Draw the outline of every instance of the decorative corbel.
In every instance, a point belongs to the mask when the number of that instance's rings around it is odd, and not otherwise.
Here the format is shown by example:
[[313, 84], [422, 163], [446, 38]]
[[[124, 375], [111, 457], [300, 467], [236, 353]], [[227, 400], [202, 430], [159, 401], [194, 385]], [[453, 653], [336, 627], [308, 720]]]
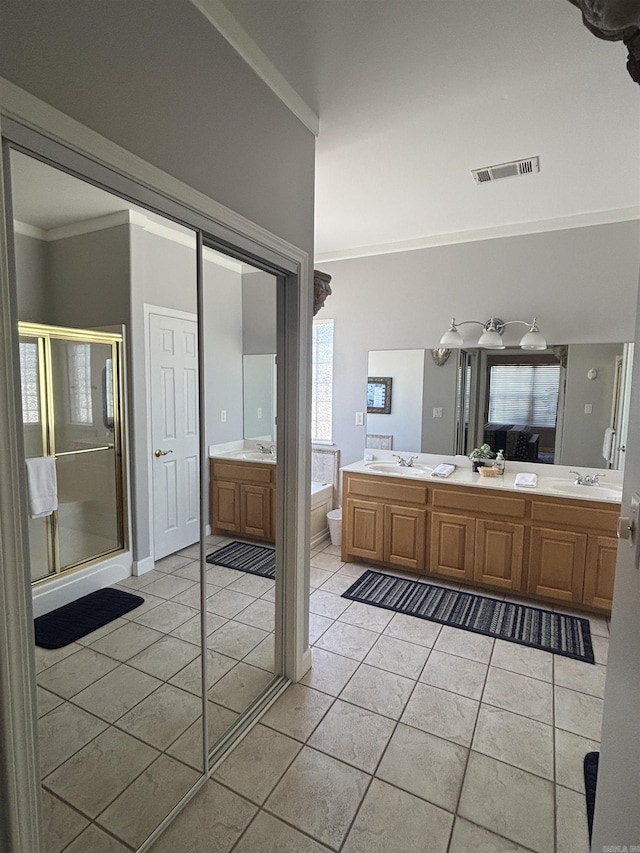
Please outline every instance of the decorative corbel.
[[314, 283], [313, 306], [314, 317], [323, 306], [327, 297], [331, 295], [332, 290], [329, 284], [333, 276], [314, 269]]

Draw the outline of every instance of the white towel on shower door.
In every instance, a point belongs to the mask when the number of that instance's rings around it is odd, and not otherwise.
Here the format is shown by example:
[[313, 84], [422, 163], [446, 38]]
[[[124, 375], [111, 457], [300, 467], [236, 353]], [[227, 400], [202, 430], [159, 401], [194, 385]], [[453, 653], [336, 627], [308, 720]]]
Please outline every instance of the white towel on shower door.
[[26, 459], [27, 481], [30, 513], [32, 518], [38, 518], [47, 516], [58, 509], [57, 480], [55, 461], [55, 456], [37, 457]]

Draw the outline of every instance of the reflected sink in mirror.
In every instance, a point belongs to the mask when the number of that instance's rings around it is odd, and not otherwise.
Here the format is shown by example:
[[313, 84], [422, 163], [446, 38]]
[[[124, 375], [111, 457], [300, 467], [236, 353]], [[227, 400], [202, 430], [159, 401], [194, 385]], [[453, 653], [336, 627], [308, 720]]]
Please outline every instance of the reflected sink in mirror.
[[622, 487], [599, 485], [578, 485], [569, 480], [555, 479], [553, 480], [539, 480], [538, 485], [540, 489], [547, 491], [551, 491], [592, 500], [620, 501], [622, 496]]
[[392, 474], [398, 476], [412, 478], [418, 478], [427, 476], [433, 471], [432, 467], [423, 465], [415, 464], [411, 467], [401, 466], [393, 462], [372, 462], [366, 464], [367, 469], [372, 472], [379, 473]]
[[249, 451], [244, 450], [240, 451], [233, 451], [223, 454], [229, 458], [245, 460], [276, 463], [276, 454], [261, 453], [260, 451]]

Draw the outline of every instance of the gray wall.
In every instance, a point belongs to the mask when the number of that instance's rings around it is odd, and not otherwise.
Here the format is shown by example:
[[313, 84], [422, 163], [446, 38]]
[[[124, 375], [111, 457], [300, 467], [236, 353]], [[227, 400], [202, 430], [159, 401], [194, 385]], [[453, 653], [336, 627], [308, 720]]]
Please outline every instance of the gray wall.
[[[355, 411], [365, 411], [367, 356], [368, 350], [436, 347], [451, 318], [485, 320], [492, 312], [505, 319], [528, 319], [536, 315], [549, 343], [579, 343], [633, 340], [640, 248], [638, 221], [439, 247], [321, 264], [322, 270], [332, 275], [332, 294], [318, 316], [335, 319], [334, 388], [334, 442], [341, 450], [342, 465], [362, 458], [366, 427], [355, 426]], [[513, 326], [505, 335], [507, 342], [517, 341]]]
[[[570, 345], [567, 364], [562, 451], [558, 464], [595, 467], [594, 460], [598, 460], [599, 468], [606, 465], [602, 455], [602, 448], [605, 429], [610, 426], [616, 356], [622, 356], [623, 348], [621, 344], [602, 344], [598, 345]], [[592, 368], [597, 371], [597, 377], [591, 381], [586, 374]], [[592, 414], [586, 414], [584, 410], [586, 404], [592, 405]]]
[[[437, 366], [433, 360], [430, 350], [425, 350], [425, 357], [423, 405], [422, 452], [449, 455], [455, 453], [455, 424], [457, 389], [457, 363], [456, 353], [452, 352], [444, 366]], [[442, 418], [433, 418], [433, 408], [442, 408]]]
[[[241, 274], [212, 263], [204, 263], [204, 314], [207, 373], [205, 378], [207, 438], [207, 444], [241, 440], [243, 436], [243, 366], [242, 361], [243, 349], [242, 278]], [[221, 422], [221, 410], [226, 411], [226, 422]]]
[[243, 273], [242, 280], [243, 347], [244, 354], [275, 354], [277, 345], [276, 338], [276, 279], [273, 275], [263, 272]]
[[111, 0], [99, 3], [71, 0], [0, 0], [0, 75], [68, 115], [196, 189], [311, 253], [313, 243], [314, 137], [271, 92], [191, 3], [172, 0]]
[[48, 285], [47, 254], [48, 244], [43, 241], [20, 234], [15, 234], [16, 272], [19, 284], [17, 296], [18, 320], [39, 323], [50, 323], [51, 312], [50, 299], [50, 289]]
[[84, 328], [101, 327], [128, 323], [130, 316], [129, 226], [124, 225], [54, 241], [48, 244], [49, 271], [51, 291], [51, 315], [48, 321], [56, 325]]

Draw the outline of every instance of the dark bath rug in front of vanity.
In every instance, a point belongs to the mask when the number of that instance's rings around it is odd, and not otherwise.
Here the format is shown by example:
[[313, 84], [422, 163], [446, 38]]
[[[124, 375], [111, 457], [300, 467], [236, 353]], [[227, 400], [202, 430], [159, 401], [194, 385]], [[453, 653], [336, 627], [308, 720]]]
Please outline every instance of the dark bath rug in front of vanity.
[[503, 601], [466, 592], [457, 591], [418, 581], [414, 581], [368, 570], [342, 594], [345, 598], [480, 634], [543, 650], [590, 663], [595, 663], [588, 619]]
[[275, 579], [275, 548], [238, 541], [234, 541], [212, 552], [206, 558], [206, 562], [272, 579]]

